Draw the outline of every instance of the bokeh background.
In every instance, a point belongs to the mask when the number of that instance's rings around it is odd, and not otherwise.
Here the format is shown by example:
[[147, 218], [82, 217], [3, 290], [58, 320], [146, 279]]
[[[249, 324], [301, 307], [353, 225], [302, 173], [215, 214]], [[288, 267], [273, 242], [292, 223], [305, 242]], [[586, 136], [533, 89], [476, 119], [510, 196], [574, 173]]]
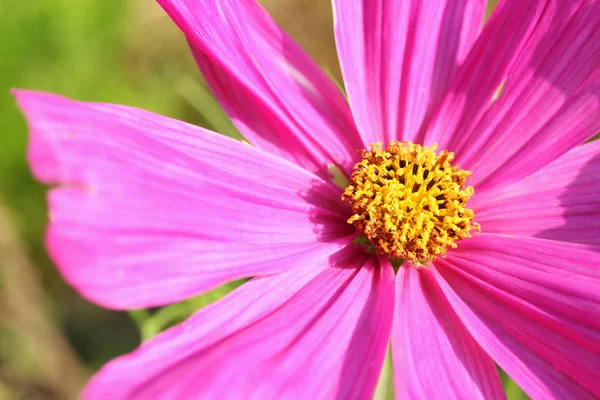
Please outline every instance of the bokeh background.
[[[56, 92], [76, 99], [127, 104], [200, 125], [231, 136], [239, 135], [204, 86], [182, 35], [158, 5], [152, 0], [0, 0], [0, 182], [0, 399], [74, 399], [87, 378], [109, 359], [132, 350], [142, 341], [180, 321], [200, 307], [223, 296], [240, 282], [234, 283], [181, 304], [159, 309], [118, 312], [102, 309], [84, 300], [62, 281], [46, 254], [43, 243], [46, 220], [45, 188], [33, 180], [25, 160], [26, 126], [9, 93], [9, 88], [26, 88]], [[333, 37], [330, 0], [260, 0], [277, 21], [334, 77], [340, 78]], [[375, 396], [381, 399], [392, 398], [390, 374], [386, 368]], [[527, 398], [513, 382], [503, 375], [509, 400]], [[492, 11], [495, 2], [491, 0], [488, 11]]]

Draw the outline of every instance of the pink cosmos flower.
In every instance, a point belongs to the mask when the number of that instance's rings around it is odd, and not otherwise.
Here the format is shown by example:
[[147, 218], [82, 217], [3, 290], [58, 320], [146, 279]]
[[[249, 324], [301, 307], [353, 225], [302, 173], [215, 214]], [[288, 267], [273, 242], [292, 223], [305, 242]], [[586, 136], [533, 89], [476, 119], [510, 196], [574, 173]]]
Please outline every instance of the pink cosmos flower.
[[[47, 234], [47, 248], [66, 279], [87, 299], [114, 309], [158, 306], [178, 301], [238, 278], [257, 276], [234, 292], [106, 366], [89, 383], [84, 394], [89, 399], [154, 398], [370, 398], [390, 342], [397, 398], [504, 398], [495, 361], [533, 398], [600, 398], [600, 141], [582, 144], [600, 129], [600, 0], [503, 0], [482, 30], [485, 0], [334, 0], [335, 36], [349, 103], [326, 76], [253, 0], [158, 0], [187, 37], [200, 68], [222, 106], [253, 146], [180, 122], [129, 107], [77, 102], [52, 94], [21, 91], [14, 93], [31, 129], [29, 160], [37, 179], [58, 186], [50, 191], [50, 224]], [[440, 190], [445, 199], [422, 205], [413, 225], [402, 225], [413, 239], [409, 244], [392, 223], [380, 237], [384, 221], [347, 207], [366, 200], [365, 213], [385, 210], [370, 201], [392, 202], [380, 187], [403, 187], [406, 161], [381, 153], [375, 160], [396, 160], [395, 174], [381, 178], [381, 186], [354, 178], [342, 202], [342, 189], [331, 182], [331, 170], [349, 178], [361, 156], [356, 149], [370, 149], [373, 142], [398, 143], [407, 141], [454, 152], [457, 165], [473, 174], [468, 182], [475, 191], [467, 206], [449, 198], [460, 189], [429, 188], [427, 175], [444, 171], [415, 164], [414, 191]], [[427, 263], [415, 256], [394, 270], [388, 257], [354, 241], [361, 232], [384, 246], [422, 246], [436, 229], [454, 239], [459, 228], [468, 234], [475, 221], [482, 228]], [[465, 223], [439, 217], [443, 209], [473, 210], [476, 218]], [[379, 227], [374, 231], [358, 232], [347, 220], [352, 217]], [[410, 214], [409, 195], [393, 204]], [[388, 173], [368, 163], [355, 171]], [[376, 193], [359, 192], [369, 183]]]

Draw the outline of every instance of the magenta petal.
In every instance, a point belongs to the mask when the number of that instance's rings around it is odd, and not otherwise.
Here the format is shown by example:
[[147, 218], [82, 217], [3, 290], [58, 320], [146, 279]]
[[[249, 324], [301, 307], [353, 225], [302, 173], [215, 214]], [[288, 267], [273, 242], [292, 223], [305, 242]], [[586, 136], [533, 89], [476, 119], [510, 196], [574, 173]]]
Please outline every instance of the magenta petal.
[[208, 398], [241, 399], [286, 399], [290, 398], [323, 399], [370, 399], [379, 375], [389, 340], [394, 304], [393, 270], [388, 266], [380, 267], [375, 259], [359, 248], [350, 247], [333, 256], [329, 265], [308, 265], [304, 268], [270, 277], [257, 278], [247, 283], [220, 301], [201, 310], [184, 323], [161, 334], [143, 345], [134, 352], [110, 362], [91, 380], [85, 391], [85, 399], [157, 398], [166, 399]]
[[356, 149], [363, 147], [353, 122], [347, 102], [335, 85], [297, 44], [279, 28], [266, 12], [253, 0], [157, 0], [187, 36], [199, 66], [218, 100], [245, 137], [255, 145], [271, 153], [277, 154], [323, 176], [328, 173], [327, 166], [336, 164], [349, 172], [356, 161], [357, 156]]
[[600, 270], [600, 247], [590, 246], [533, 238], [514, 237], [499, 235], [481, 234], [460, 242], [458, 249], [448, 253], [447, 260], [438, 258], [435, 262], [438, 281], [452, 307], [477, 341], [500, 366], [534, 399], [591, 399], [600, 397]]
[[469, 203], [475, 211], [477, 221], [481, 224], [483, 232], [541, 237], [555, 240], [600, 245], [600, 141], [595, 141], [573, 149], [539, 171], [511, 185], [496, 186], [492, 189], [477, 193]]
[[[473, 184], [483, 187], [518, 179], [529, 175], [595, 134], [600, 128], [600, 2], [584, 0], [557, 0], [537, 1], [508, 0], [503, 2], [484, 30], [451, 89], [434, 124], [430, 128], [429, 140], [434, 140], [441, 136], [441, 146], [455, 152], [459, 163], [473, 172]], [[498, 100], [492, 103], [492, 96], [503, 80], [505, 85]]]
[[458, 69], [449, 87], [446, 95], [427, 129], [424, 141], [428, 144], [436, 142], [453, 152], [457, 149], [452, 146], [458, 137], [474, 127], [469, 124], [475, 124], [488, 107], [493, 96], [505, 77], [508, 70], [521, 50], [543, 11], [548, 0], [501, 0], [475, 42], [464, 62]]
[[61, 185], [50, 192], [50, 223], [47, 239], [50, 254], [67, 280], [86, 297], [107, 307], [126, 308], [151, 306], [180, 300], [237, 278], [278, 272], [316, 262], [352, 241], [353, 229], [346, 222], [339, 189], [294, 164], [265, 153], [251, 146], [199, 128], [140, 110], [122, 106], [76, 102], [56, 95], [18, 91], [15, 96], [26, 117], [30, 130], [29, 161], [36, 177], [46, 183]]
[[400, 268], [396, 281], [396, 298], [395, 317], [392, 330], [392, 350], [394, 365], [394, 376], [397, 399], [504, 399], [505, 395], [494, 362], [479, 346], [470, 335], [449, 304], [429, 268], [407, 264]]
[[337, 47], [345, 83], [353, 113], [365, 144], [369, 144], [376, 141], [413, 140], [427, 114], [439, 103], [458, 65], [463, 59], [480, 30], [485, 10], [486, 0], [411, 0], [407, 1], [367, 0], [346, 1], [334, 0], [335, 33]]

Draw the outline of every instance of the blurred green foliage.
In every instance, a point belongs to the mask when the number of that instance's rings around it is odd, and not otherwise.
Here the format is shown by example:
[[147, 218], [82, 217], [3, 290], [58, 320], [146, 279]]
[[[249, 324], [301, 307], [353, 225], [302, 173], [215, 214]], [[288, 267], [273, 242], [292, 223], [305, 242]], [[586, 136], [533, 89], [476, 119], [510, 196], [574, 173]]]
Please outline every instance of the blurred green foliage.
[[[128, 314], [100, 309], [84, 300], [62, 281], [46, 255], [43, 246], [43, 232], [46, 222], [45, 189], [32, 179], [25, 160], [26, 142], [26, 126], [9, 93], [9, 88], [23, 88], [51, 91], [81, 100], [109, 102], [132, 105], [172, 117], [203, 125], [234, 137], [239, 135], [202, 84], [183, 39], [170, 24], [163, 26], [165, 19], [160, 19], [158, 25], [151, 20], [145, 25], [138, 20], [153, 16], [157, 6], [139, 5], [148, 1], [100, 0], [48, 0], [33, 2], [6, 0], [0, 2], [0, 91], [0, 120], [2, 124], [0, 139], [0, 193], [13, 213], [13, 222], [34, 264], [42, 275], [44, 287], [52, 301], [47, 307], [56, 326], [63, 330], [78, 355], [92, 371], [108, 360], [133, 349], [139, 342], [180, 321], [199, 308], [221, 297], [240, 283], [233, 283], [183, 303], [159, 309], [133, 311]], [[0, 359], [18, 370], [27, 352], [20, 349], [18, 338], [3, 337], [0, 325]], [[391, 398], [391, 365], [388, 360], [376, 398]], [[509, 399], [517, 400], [527, 398], [512, 381], [502, 374]], [[162, 29], [169, 34], [162, 42], [157, 35]], [[0, 374], [0, 399], [3, 395], [2, 380]]]
[[140, 333], [140, 338], [142, 342], [149, 339], [168, 328], [182, 322], [196, 311], [219, 299], [242, 284], [245, 280], [241, 280], [226, 284], [209, 292], [178, 303], [152, 310], [143, 309], [128, 311], [135, 322]]

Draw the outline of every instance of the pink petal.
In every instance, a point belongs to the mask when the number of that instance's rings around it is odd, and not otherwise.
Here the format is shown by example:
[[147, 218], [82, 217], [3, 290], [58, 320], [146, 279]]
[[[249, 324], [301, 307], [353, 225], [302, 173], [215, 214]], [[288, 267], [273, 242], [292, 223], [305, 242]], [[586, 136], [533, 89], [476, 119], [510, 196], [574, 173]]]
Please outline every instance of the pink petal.
[[271, 277], [257, 278], [244, 285], [220, 301], [201, 310], [184, 323], [165, 332], [141, 346], [138, 350], [109, 363], [91, 381], [84, 392], [87, 399], [159, 398], [164, 399], [204, 398], [249, 399], [301, 398], [312, 399], [354, 398], [367, 399], [372, 396], [381, 368], [389, 340], [394, 304], [393, 270], [388, 266], [379, 267], [376, 260], [357, 246], [342, 251], [331, 258], [330, 264], [311, 265]]
[[450, 81], [478, 34], [483, 21], [486, 1], [482, 0], [360, 0], [350, 1], [334, 0], [335, 32], [338, 53], [353, 114], [365, 143], [372, 143], [376, 141], [413, 140], [422, 123], [435, 108], [443, 96]]
[[482, 0], [437, 1], [431, 0], [390, 1], [386, 0], [359, 0], [348, 2], [334, 0], [335, 32], [337, 47], [345, 83], [353, 113], [365, 144], [377, 141], [412, 140], [426, 117], [440, 101], [458, 65], [463, 59], [480, 30], [484, 15], [486, 2]]
[[600, 140], [573, 149], [537, 172], [514, 184], [506, 186], [498, 186], [475, 195], [469, 204], [474, 208], [477, 222], [481, 224], [483, 232], [531, 236], [570, 242], [600, 245]]
[[[439, 140], [442, 147], [455, 152], [459, 163], [473, 172], [473, 184], [482, 187], [509, 181], [515, 181], [534, 172], [595, 134], [600, 128], [600, 2], [588, 0], [555, 0], [537, 1], [505, 0], [486, 27], [456, 78], [427, 136], [429, 141]], [[504, 88], [498, 100], [492, 103], [492, 96], [504, 80]]]
[[332, 81], [323, 73], [303, 50], [279, 28], [264, 10], [253, 0], [157, 0], [187, 36], [199, 66], [218, 100], [245, 137], [257, 146], [271, 153], [277, 154], [323, 176], [327, 174], [327, 167], [334, 163], [350, 172], [357, 158], [356, 149], [363, 147], [355, 128], [349, 108], [343, 96]]
[[506, 372], [534, 399], [590, 399], [600, 397], [600, 270], [600, 247], [589, 246], [534, 238], [513, 237], [501, 235], [481, 234], [461, 242], [456, 250], [449, 252], [446, 260], [438, 258], [435, 262], [437, 279], [449, 302], [475, 339]]
[[334, 0], [335, 32], [337, 47], [345, 83], [352, 110], [364, 142], [368, 144], [378, 141], [413, 140], [424, 119], [440, 101], [458, 65], [463, 59], [480, 30], [485, 10], [486, 0], [412, 0], [408, 1], [368, 0], [343, 1]]
[[456, 315], [449, 304], [429, 268], [404, 264], [400, 269], [396, 281], [396, 298], [395, 317], [392, 330], [392, 350], [394, 366], [396, 397], [402, 399], [505, 399], [503, 388], [493, 361], [476, 343]]
[[61, 185], [50, 192], [50, 225], [46, 239], [50, 254], [67, 280], [88, 298], [105, 306], [121, 308], [144, 307], [177, 301], [234, 279], [261, 274], [273, 273], [313, 263], [329, 255], [352, 240], [352, 229], [345, 221], [345, 209], [339, 200], [340, 190], [293, 164], [265, 153], [251, 146], [190, 125], [136, 109], [122, 106], [76, 102], [56, 95], [20, 91], [15, 94], [30, 126], [29, 161], [37, 178], [46, 183]]

